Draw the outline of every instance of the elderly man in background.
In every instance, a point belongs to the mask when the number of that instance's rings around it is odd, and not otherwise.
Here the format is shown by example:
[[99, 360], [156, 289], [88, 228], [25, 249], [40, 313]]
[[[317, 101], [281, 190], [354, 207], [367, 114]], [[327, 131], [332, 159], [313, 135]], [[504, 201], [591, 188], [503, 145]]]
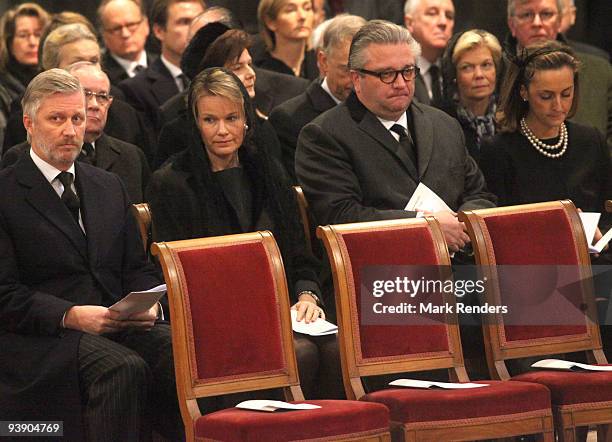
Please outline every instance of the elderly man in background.
[[102, 64], [112, 84], [117, 85], [125, 79], [134, 77], [140, 71], [146, 69], [155, 58], [152, 54], [148, 54], [145, 49], [145, 44], [150, 31], [148, 20], [141, 1], [135, 0], [103, 0], [97, 10], [97, 19], [106, 50], [103, 57]]
[[322, 113], [332, 108], [346, 99], [352, 90], [352, 84], [348, 67], [348, 57], [351, 40], [355, 34], [367, 21], [361, 17], [353, 15], [340, 15], [331, 20], [323, 35], [322, 45], [318, 50], [317, 57], [318, 65], [321, 75], [319, 79], [313, 81], [305, 92], [283, 103], [275, 108], [270, 115], [269, 121], [274, 127], [281, 143], [283, 163], [293, 182], [298, 183], [295, 174], [295, 151], [300, 130], [308, 123]]
[[441, 69], [441, 58], [448, 43], [453, 33], [455, 16], [455, 10], [452, 0], [407, 0], [404, 5], [405, 25], [413, 37], [421, 45], [421, 54], [416, 58], [420, 71], [416, 79], [415, 96], [421, 103], [441, 106], [443, 99], [443, 79]]

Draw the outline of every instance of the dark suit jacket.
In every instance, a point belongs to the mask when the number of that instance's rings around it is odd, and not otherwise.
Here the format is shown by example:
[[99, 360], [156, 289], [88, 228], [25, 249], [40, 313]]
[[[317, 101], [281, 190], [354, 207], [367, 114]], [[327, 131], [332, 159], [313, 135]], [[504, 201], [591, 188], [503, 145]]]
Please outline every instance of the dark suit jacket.
[[421, 73], [419, 73], [415, 80], [415, 89], [414, 96], [421, 104], [431, 105], [431, 100], [428, 93], [427, 88], [424, 81]]
[[[146, 189], [150, 175], [150, 169], [144, 154], [138, 147], [107, 135], [103, 133], [95, 143], [95, 147], [96, 157], [95, 166], [107, 171], [117, 174], [122, 180], [132, 203], [139, 203], [144, 202], [144, 193]], [[0, 164], [0, 168], [5, 168], [17, 162], [24, 154], [28, 155], [30, 146], [28, 142], [23, 142], [13, 147], [5, 153]]]
[[413, 217], [416, 213], [403, 210], [420, 181], [426, 185], [445, 201], [453, 211], [494, 206], [495, 197], [486, 190], [485, 182], [481, 172], [466, 150], [464, 137], [458, 122], [443, 112], [431, 107], [413, 102], [408, 110], [414, 123], [413, 139], [416, 143], [418, 154], [418, 176], [412, 171], [416, 165], [405, 163], [396, 153], [398, 142], [374, 115], [365, 108], [353, 92], [345, 102], [321, 115], [303, 129], [299, 137], [296, 155], [296, 174], [319, 224], [330, 224]]
[[62, 329], [60, 324], [66, 309], [79, 304], [111, 305], [130, 291], [151, 288], [160, 282], [153, 266], [147, 263], [135, 222], [129, 210], [130, 202], [122, 182], [117, 176], [87, 164], [76, 163], [76, 187], [80, 197], [83, 221], [87, 234], [82, 231], [58, 196], [27, 154], [13, 166], [0, 171], [0, 187], [12, 197], [0, 199], [0, 343], [2, 357], [0, 361], [0, 418], [4, 420], [63, 420], [66, 440], [82, 440], [79, 391], [76, 358], [80, 332]]
[[134, 107], [138, 111], [142, 113], [147, 124], [152, 124], [156, 134], [160, 128], [159, 107], [169, 99], [179, 93], [178, 88], [173, 77], [159, 57], [146, 69], [134, 77], [122, 81], [119, 86], [125, 94], [126, 101]]
[[[112, 85], [118, 86], [120, 82], [129, 78], [130, 78], [124, 68], [112, 57], [107, 50], [102, 56], [102, 60], [101, 61], [103, 70], [106, 72]], [[149, 66], [157, 57], [147, 52], [147, 65]]]
[[335, 101], [330, 96], [321, 86], [321, 80], [317, 79], [311, 83], [306, 91], [278, 106], [270, 114], [269, 121], [275, 129], [281, 144], [282, 158], [285, 168], [289, 174], [293, 184], [297, 184], [297, 179], [295, 175], [295, 152], [300, 131], [305, 125], [322, 113], [336, 105]]

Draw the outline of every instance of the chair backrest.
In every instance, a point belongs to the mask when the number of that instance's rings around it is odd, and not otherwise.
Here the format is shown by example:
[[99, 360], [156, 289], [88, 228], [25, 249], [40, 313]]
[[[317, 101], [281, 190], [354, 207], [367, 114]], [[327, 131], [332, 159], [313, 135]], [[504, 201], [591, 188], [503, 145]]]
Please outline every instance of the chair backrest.
[[159, 257], [167, 284], [170, 306], [173, 347], [178, 394], [183, 416], [199, 412], [193, 398], [247, 391], [284, 387], [287, 398], [302, 399], [293, 348], [287, 284], [280, 252], [271, 232], [265, 231], [241, 234], [152, 244], [153, 254]]
[[604, 362], [600, 335], [596, 320], [596, 311], [593, 298], [592, 276], [585, 234], [577, 210], [571, 201], [555, 201], [462, 212], [459, 216], [467, 225], [480, 269], [486, 279], [485, 300], [496, 305], [506, 305], [509, 312], [483, 324], [489, 367], [495, 366], [498, 376], [505, 378], [509, 376], [503, 361], [520, 357], [548, 355], [593, 349], [589, 356], [596, 362]]
[[145, 252], [148, 255], [149, 248], [152, 242], [151, 225], [152, 221], [150, 208], [147, 203], [141, 203], [137, 204], [133, 204], [131, 209], [134, 216], [137, 222], [141, 238]]
[[293, 186], [294, 193], [295, 193], [299, 211], [300, 217], [302, 224], [307, 247], [308, 251], [313, 252], [313, 247], [312, 242], [313, 240], [311, 232], [311, 220], [309, 212], [309, 206], [301, 186]]
[[[333, 272], [339, 329], [339, 335], [344, 382], [349, 396], [359, 398], [365, 394], [360, 377], [365, 376], [446, 368], [450, 370], [452, 379], [464, 381], [468, 379], [464, 366], [456, 317], [452, 312], [439, 315], [432, 321], [429, 314], [404, 315], [404, 319], [384, 325], [394, 314], [380, 315], [380, 322], [376, 319], [372, 320], [370, 305], [372, 298], [373, 279], [378, 277], [394, 279], [397, 272], [419, 279], [421, 269], [441, 280], [451, 281], [450, 261], [446, 244], [438, 223], [434, 218], [427, 217], [423, 219], [381, 221], [327, 226], [320, 226], [316, 233], [324, 242]], [[427, 298], [422, 294], [417, 294], [413, 304], [425, 304], [432, 300], [434, 304], [455, 305], [454, 293], [433, 291]]]

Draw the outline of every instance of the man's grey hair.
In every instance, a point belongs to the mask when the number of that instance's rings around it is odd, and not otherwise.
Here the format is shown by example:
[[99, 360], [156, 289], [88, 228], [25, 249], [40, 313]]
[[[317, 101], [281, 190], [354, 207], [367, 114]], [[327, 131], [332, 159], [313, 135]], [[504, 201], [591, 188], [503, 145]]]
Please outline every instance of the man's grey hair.
[[359, 69], [364, 67], [367, 61], [365, 51], [370, 44], [407, 44], [416, 59], [421, 53], [421, 47], [406, 28], [384, 20], [371, 20], [359, 29], [353, 38], [349, 53], [349, 69]]
[[88, 61], [79, 61], [66, 66], [64, 69], [68, 72], [73, 75], [77, 72], [84, 70], [92, 69], [103, 76], [107, 80], [109, 84], [109, 90], [110, 88], [110, 81], [107, 74], [103, 71], [99, 64]]
[[406, 0], [405, 4], [404, 5], [404, 15], [413, 15], [415, 11], [421, 2], [421, 0]]
[[46, 70], [59, 67], [60, 62], [60, 51], [63, 46], [69, 44], [82, 40], [90, 40], [98, 44], [96, 37], [86, 26], [80, 23], [74, 23], [61, 26], [51, 32], [47, 37], [44, 43], [42, 53], [42, 68]]
[[363, 17], [355, 15], [343, 14], [333, 18], [324, 31], [322, 40], [321, 49], [328, 55], [333, 48], [337, 48], [347, 40], [351, 40], [360, 28], [364, 26], [367, 22]]
[[[83, 93], [83, 90], [78, 79], [68, 72], [62, 69], [54, 68], [39, 74], [31, 80], [25, 91], [24, 95], [21, 101], [23, 113], [34, 120], [43, 99], [55, 94], [70, 94], [78, 92]], [[30, 141], [29, 133], [28, 135], [28, 141]]]
[[[507, 17], [509, 18], [514, 16], [517, 4], [522, 4], [527, 2], [531, 0], [508, 0], [507, 7]], [[563, 9], [563, 0], [555, 0], [558, 14], [560, 15]]]

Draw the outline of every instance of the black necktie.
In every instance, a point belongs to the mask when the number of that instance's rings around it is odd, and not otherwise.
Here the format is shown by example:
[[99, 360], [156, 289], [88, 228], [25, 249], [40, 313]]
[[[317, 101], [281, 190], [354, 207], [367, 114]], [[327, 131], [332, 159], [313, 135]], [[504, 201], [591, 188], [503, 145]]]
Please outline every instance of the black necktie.
[[82, 149], [79, 155], [78, 160], [85, 162], [92, 165], [95, 165], [95, 150], [92, 144], [87, 142], [83, 144]]
[[133, 70], [134, 75], [138, 74], [140, 72], [145, 69], [145, 67], [141, 65], [137, 65]]
[[432, 99], [432, 104], [436, 105], [440, 105], [442, 102], [442, 86], [440, 76], [440, 69], [436, 64], [432, 64], [429, 69], [429, 74], [431, 79]]
[[187, 76], [183, 73], [182, 73], [177, 76], [177, 77], [182, 85], [182, 87], [180, 91], [181, 92], [185, 90], [189, 87], [189, 80]]
[[408, 163], [414, 166], [416, 173], [417, 167], [417, 159], [416, 150], [412, 138], [407, 130], [402, 126], [398, 124], [395, 124], [389, 129], [399, 135], [399, 148], [397, 152], [398, 156], [406, 162], [406, 155], [409, 160]]
[[73, 176], [71, 173], [63, 171], [57, 177], [62, 184], [64, 188], [64, 190], [61, 196], [61, 199], [70, 211], [73, 217], [78, 224], [79, 220], [79, 214], [80, 202], [78, 197], [72, 189]]

